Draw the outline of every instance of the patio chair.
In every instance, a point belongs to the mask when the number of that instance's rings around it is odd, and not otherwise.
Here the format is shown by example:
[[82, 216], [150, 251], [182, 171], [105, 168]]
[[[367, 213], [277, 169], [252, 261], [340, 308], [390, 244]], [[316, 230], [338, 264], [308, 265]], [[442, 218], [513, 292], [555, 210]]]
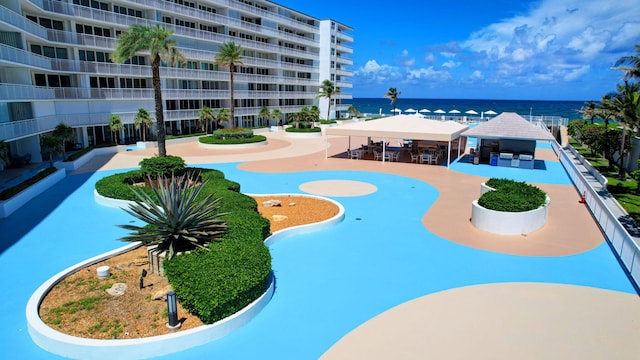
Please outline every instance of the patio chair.
[[357, 150], [352, 150], [351, 149], [349, 158], [352, 159], [359, 159], [360, 157], [360, 152]]
[[378, 150], [374, 150], [374, 160], [382, 160], [382, 153], [377, 151]]
[[419, 160], [421, 164], [428, 163], [426, 164], [431, 164], [435, 160], [437, 159], [435, 155], [429, 152], [424, 152], [420, 158]]

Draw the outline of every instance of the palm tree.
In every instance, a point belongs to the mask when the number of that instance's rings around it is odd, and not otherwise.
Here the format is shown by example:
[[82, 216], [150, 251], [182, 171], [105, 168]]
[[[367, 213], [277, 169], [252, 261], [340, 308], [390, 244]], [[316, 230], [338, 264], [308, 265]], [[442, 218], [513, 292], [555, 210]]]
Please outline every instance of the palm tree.
[[347, 110], [348, 112], [352, 114], [352, 116], [356, 117], [360, 115], [360, 113], [352, 104]]
[[397, 91], [397, 89], [393, 87], [392, 87], [388, 89], [387, 93], [384, 94], [384, 97], [390, 99], [393, 107], [393, 111], [395, 114], [396, 107], [396, 103], [398, 98], [401, 93]]
[[62, 143], [62, 147], [63, 161], [66, 160], [66, 141], [74, 141], [74, 129], [69, 126], [63, 123], [59, 123], [53, 130], [53, 136], [59, 139]]
[[207, 135], [210, 127], [210, 123], [215, 119], [215, 115], [212, 108], [208, 107], [209, 106], [205, 106], [201, 108], [199, 112], [198, 117], [200, 121], [204, 122], [205, 126], [205, 131]]
[[627, 79], [636, 78], [640, 78], [640, 45], [635, 45], [636, 55], [625, 56], [619, 59], [614, 65], [614, 69], [620, 70], [624, 72], [624, 78]]
[[594, 125], [594, 121], [595, 117], [597, 117], [598, 113], [596, 109], [596, 105], [594, 101], [589, 101], [585, 103], [585, 105], [577, 112], [581, 113], [584, 119], [590, 119], [590, 123]]
[[326, 120], [330, 120], [331, 109], [332, 101], [332, 97], [337, 94], [340, 93], [340, 89], [334, 86], [334, 84], [329, 80], [324, 80], [321, 85], [318, 96], [320, 98], [327, 98], [328, 102], [327, 116]]
[[49, 155], [49, 159], [50, 167], [53, 167], [53, 155], [61, 151], [61, 144], [60, 140], [56, 136], [50, 135], [43, 135], [40, 139], [40, 143], [41, 149], [44, 153]]
[[113, 136], [113, 140], [116, 145], [118, 144], [118, 133], [125, 127], [122, 123], [121, 119], [118, 115], [114, 114], [112, 114], [110, 118], [109, 124], [110, 132], [111, 130]]
[[214, 60], [216, 64], [229, 67], [230, 75], [230, 128], [234, 127], [234, 74], [236, 65], [244, 65], [242, 62], [243, 58], [242, 54], [243, 50], [240, 45], [237, 45], [231, 41], [223, 44], [218, 48], [219, 52], [215, 56]]
[[262, 120], [267, 119], [267, 121], [269, 120], [271, 116], [271, 112], [270, 111], [266, 106], [262, 106], [258, 115], [258, 118]]
[[161, 62], [169, 63], [175, 65], [181, 62], [186, 62], [185, 58], [176, 48], [176, 41], [168, 39], [174, 33], [159, 25], [149, 27], [133, 24], [129, 29], [118, 36], [115, 50], [111, 56], [111, 59], [118, 63], [122, 63], [136, 54], [141, 52], [148, 51], [151, 59], [152, 80], [154, 92], [155, 112], [157, 122], [158, 156], [166, 156], [165, 129], [160, 77], [160, 68]]
[[619, 175], [620, 179], [626, 179], [625, 169], [624, 154], [626, 147], [626, 130], [637, 131], [640, 119], [640, 83], [630, 83], [626, 80], [623, 85], [618, 83], [618, 96], [614, 98], [613, 103], [617, 113], [618, 120], [623, 123], [622, 134], [622, 139], [620, 147], [620, 162]]
[[147, 128], [151, 126], [153, 122], [153, 120], [147, 110], [141, 107], [136, 114], [134, 118], [134, 126], [136, 130], [142, 128], [142, 134], [143, 142], [146, 142], [146, 136]]
[[221, 218], [227, 213], [221, 213], [221, 198], [216, 198], [216, 193], [212, 192], [200, 201], [196, 200], [205, 187], [207, 182], [197, 183], [198, 175], [192, 176], [188, 175], [178, 176], [172, 175], [171, 178], [160, 178], [156, 181], [151, 181], [153, 194], [149, 195], [144, 190], [133, 187], [131, 188], [137, 198], [125, 211], [129, 214], [152, 226], [119, 225], [119, 227], [132, 231], [129, 235], [121, 239], [127, 241], [140, 241], [146, 245], [158, 245], [159, 250], [168, 250], [167, 259], [171, 260], [177, 252], [195, 248], [208, 249], [207, 243], [219, 240], [226, 227], [226, 221]]
[[226, 121], [230, 121], [231, 117], [229, 109], [223, 108], [222, 108], [214, 115], [214, 119], [216, 124], [216, 129], [217, 129], [222, 126], [221, 124]]
[[318, 106], [313, 104], [309, 110], [309, 115], [308, 113], [310, 120], [314, 123], [313, 125], [315, 126], [315, 122], [318, 121], [319, 121], [320, 114], [320, 110]]
[[603, 119], [605, 124], [605, 128], [609, 128], [609, 123], [611, 119], [614, 119], [616, 114], [615, 107], [612, 102], [612, 95], [603, 95], [600, 104], [597, 109], [598, 115], [599, 118]]
[[283, 114], [282, 113], [279, 109], [274, 109], [271, 113], [271, 117], [272, 119], [276, 119], [278, 120], [277, 124], [280, 125], [281, 125], [282, 119]]

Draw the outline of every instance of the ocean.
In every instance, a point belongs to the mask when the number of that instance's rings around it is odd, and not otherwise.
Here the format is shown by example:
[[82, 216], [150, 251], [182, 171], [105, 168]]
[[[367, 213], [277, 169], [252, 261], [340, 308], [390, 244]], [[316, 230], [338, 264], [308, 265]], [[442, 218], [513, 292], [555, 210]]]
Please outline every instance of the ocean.
[[[558, 116], [566, 118], [570, 121], [583, 118], [578, 112], [584, 105], [585, 101], [545, 101], [523, 100], [475, 100], [453, 99], [413, 99], [398, 97], [395, 108], [403, 110], [412, 109], [418, 110], [427, 109], [431, 111], [425, 115], [434, 115], [434, 111], [438, 109], [445, 110], [447, 118], [457, 118], [465, 115], [466, 111], [473, 110], [477, 112], [479, 117], [481, 112], [492, 110], [499, 114], [503, 112], [515, 112], [521, 115], [546, 116]], [[362, 114], [376, 115], [380, 113], [388, 115], [392, 113], [393, 108], [389, 99], [381, 97], [379, 98], [354, 98], [352, 102], [354, 107]], [[460, 114], [448, 114], [453, 109], [460, 111]]]

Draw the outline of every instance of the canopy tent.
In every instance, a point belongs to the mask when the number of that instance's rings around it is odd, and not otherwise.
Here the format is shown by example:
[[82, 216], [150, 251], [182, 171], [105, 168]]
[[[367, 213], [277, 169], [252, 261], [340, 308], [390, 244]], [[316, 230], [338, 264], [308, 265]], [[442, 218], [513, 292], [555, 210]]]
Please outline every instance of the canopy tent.
[[[328, 128], [324, 131], [326, 135], [371, 137], [382, 138], [384, 144], [387, 138], [400, 139], [426, 140], [447, 142], [449, 153], [447, 157], [447, 167], [450, 163], [451, 142], [459, 138], [463, 132], [467, 130], [468, 126], [452, 121], [427, 121], [418, 117], [407, 115], [398, 115], [362, 122], [356, 122]], [[386, 146], [383, 146], [383, 155], [386, 150]], [[460, 148], [458, 148], [458, 156], [460, 156]]]

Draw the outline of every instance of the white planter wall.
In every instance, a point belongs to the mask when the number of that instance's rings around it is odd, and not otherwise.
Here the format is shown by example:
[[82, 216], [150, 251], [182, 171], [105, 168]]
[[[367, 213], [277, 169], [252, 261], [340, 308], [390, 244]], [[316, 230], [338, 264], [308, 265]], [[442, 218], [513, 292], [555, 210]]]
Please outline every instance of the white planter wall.
[[[514, 235], [527, 234], [542, 228], [546, 223], [548, 219], [548, 212], [550, 200], [547, 195], [545, 205], [537, 209], [525, 212], [504, 212], [487, 209], [478, 204], [478, 200], [474, 200], [472, 203], [471, 223], [481, 230], [497, 234], [508, 235]], [[489, 191], [496, 190], [483, 183], [481, 185], [481, 195]]]
[[66, 176], [66, 169], [58, 169], [56, 172], [39, 181], [26, 189], [7, 200], [0, 201], [0, 218], [5, 218], [9, 216], [29, 201], [50, 188]]

